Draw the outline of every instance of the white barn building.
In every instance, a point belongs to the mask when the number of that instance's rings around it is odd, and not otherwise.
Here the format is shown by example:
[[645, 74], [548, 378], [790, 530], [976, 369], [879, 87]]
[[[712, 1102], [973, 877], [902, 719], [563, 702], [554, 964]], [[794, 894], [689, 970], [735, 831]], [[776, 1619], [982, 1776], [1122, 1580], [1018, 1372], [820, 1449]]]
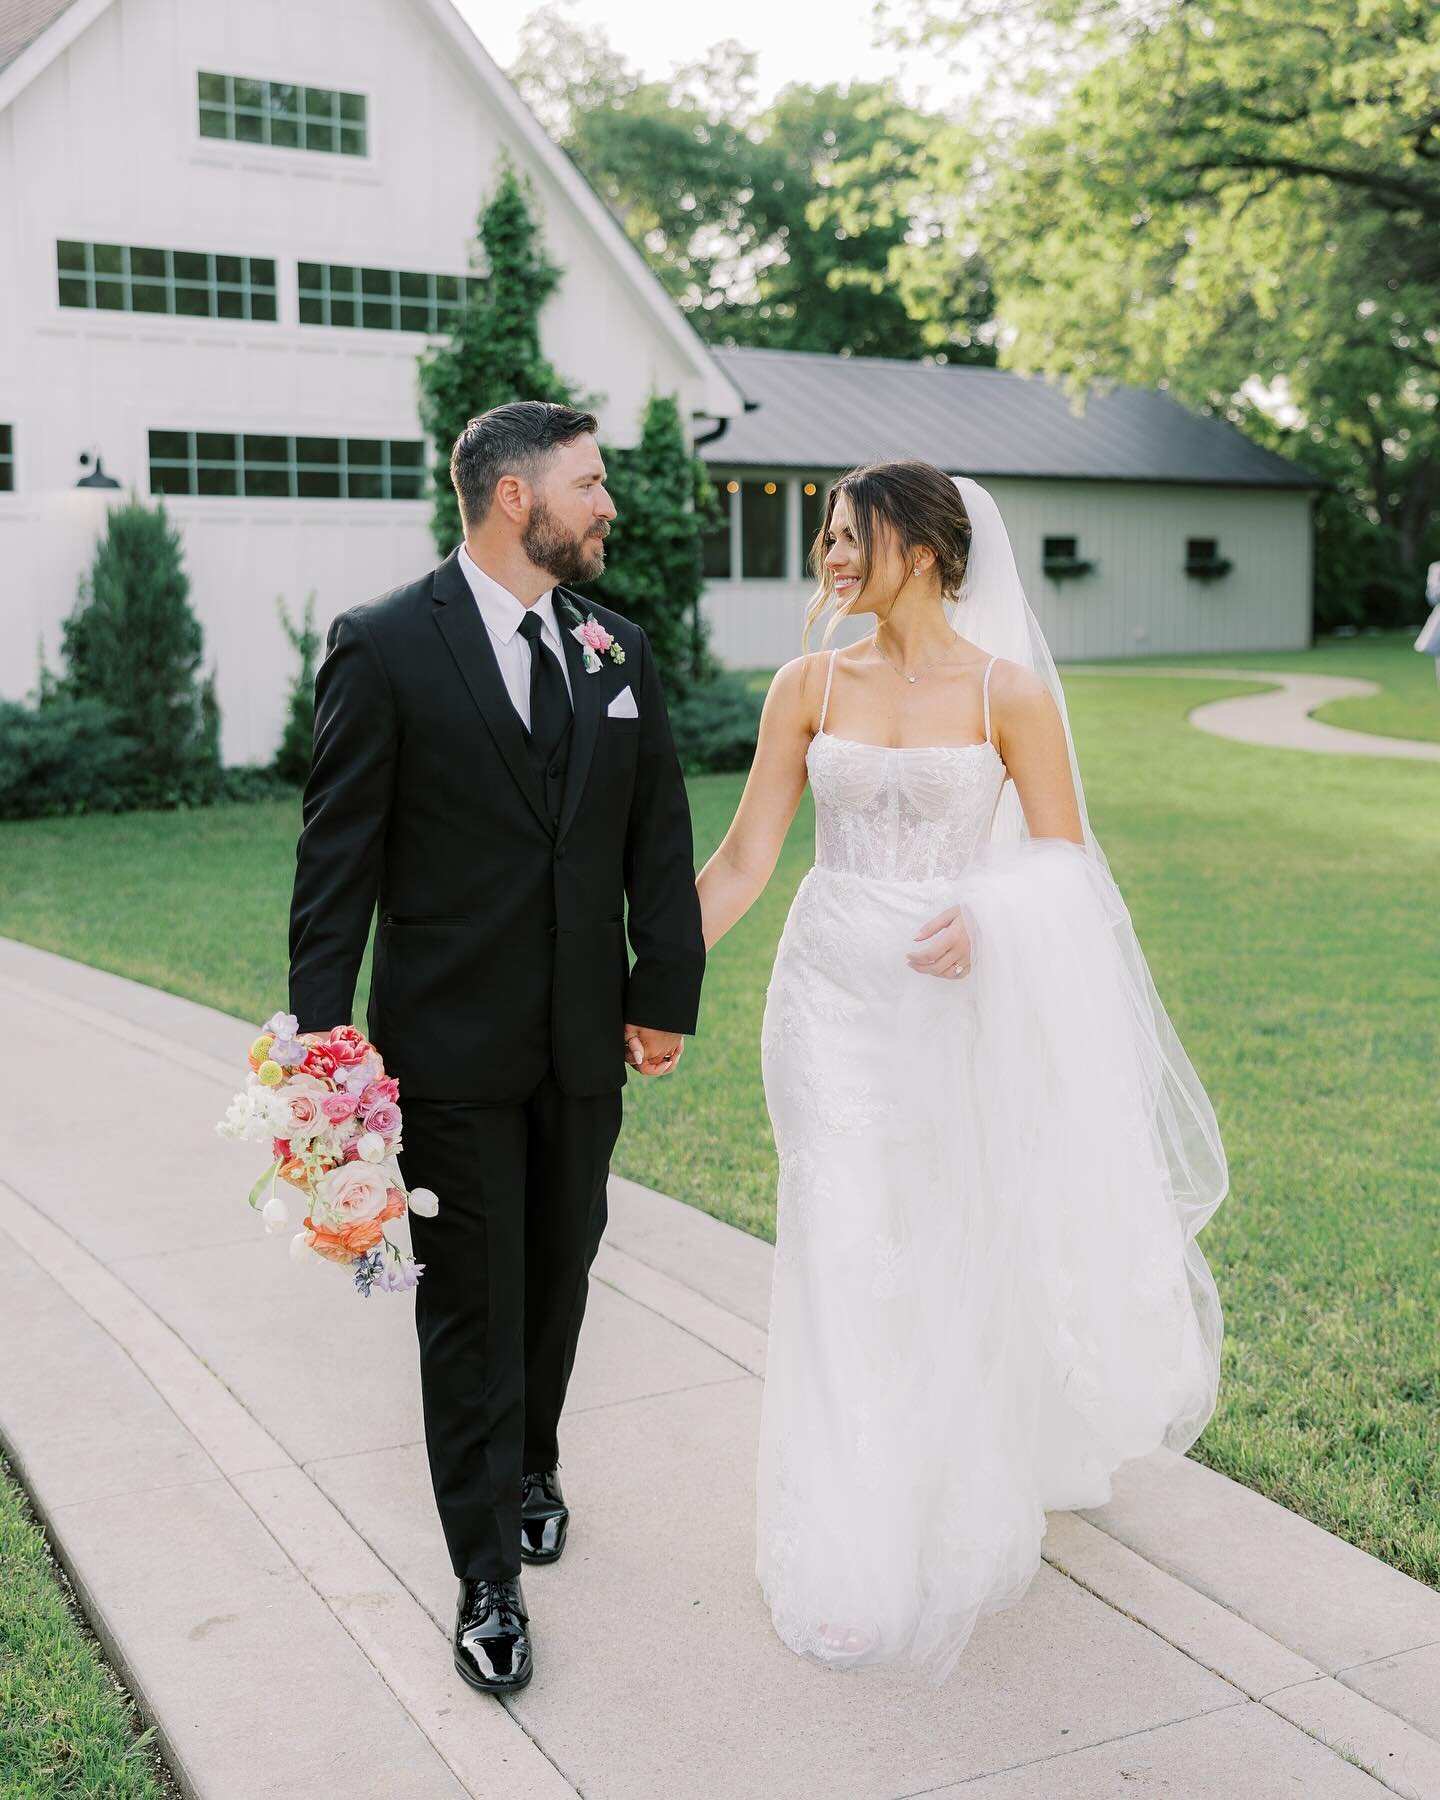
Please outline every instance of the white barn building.
[[[541, 321], [544, 350], [564, 376], [594, 396], [608, 443], [631, 444], [650, 393], [674, 395], [722, 487], [734, 487], [729, 526], [707, 546], [707, 609], [717, 650], [731, 667], [773, 666], [796, 652], [806, 592], [800, 545], [825, 480], [855, 462], [914, 454], [988, 481], [1007, 514], [1029, 588], [1062, 657], [1300, 645], [1309, 641], [1311, 479], [1215, 420], [1197, 419], [1163, 396], [1124, 390], [1073, 416], [1058, 391], [1005, 374], [759, 351], [709, 352], [607, 209], [545, 133], [447, 0], [0, 0], [0, 676], [0, 698], [19, 699], [36, 687], [39, 646], [55, 667], [61, 630], [117, 494], [162, 495], [182, 534], [193, 599], [218, 676], [227, 761], [267, 761], [277, 745], [294, 661], [275, 614], [279, 595], [295, 617], [314, 592], [318, 622], [433, 563], [415, 361], [462, 295], [478, 210], [507, 154], [535, 185], [546, 249], [565, 274]], [[1046, 540], [1092, 570], [1052, 583], [1041, 568]], [[1184, 573], [1186, 540], [1209, 541], [1208, 568]], [[119, 488], [90, 487], [96, 455]]]
[[[731, 667], [772, 668], [797, 653], [812, 583], [805, 566], [830, 481], [850, 466], [913, 456], [979, 480], [993, 493], [1007, 523], [1023, 583], [1058, 660], [1305, 647], [1311, 640], [1313, 475], [1255, 444], [1223, 420], [1190, 412], [1165, 393], [1128, 387], [1092, 393], [1079, 414], [1056, 385], [989, 369], [746, 349], [714, 353], [752, 409], [726, 423], [700, 450], [729, 510], [728, 524], [707, 543], [705, 608], [716, 653]], [[846, 642], [869, 627], [859, 620], [833, 641]]]
[[633, 444], [650, 392], [677, 395], [683, 416], [737, 413], [742, 400], [609, 212], [541, 128], [447, 0], [0, 0], [0, 682], [0, 696], [18, 699], [36, 686], [38, 639], [55, 664], [60, 631], [103, 525], [106, 493], [76, 488], [84, 452], [142, 497], [161, 492], [180, 530], [209, 663], [217, 665], [227, 761], [269, 760], [279, 739], [293, 658], [275, 616], [280, 594], [295, 617], [312, 591], [320, 620], [433, 564], [415, 361], [459, 295], [479, 209], [506, 153], [535, 184], [547, 252], [566, 272], [542, 319], [543, 348], [557, 368], [594, 396], [607, 442]]

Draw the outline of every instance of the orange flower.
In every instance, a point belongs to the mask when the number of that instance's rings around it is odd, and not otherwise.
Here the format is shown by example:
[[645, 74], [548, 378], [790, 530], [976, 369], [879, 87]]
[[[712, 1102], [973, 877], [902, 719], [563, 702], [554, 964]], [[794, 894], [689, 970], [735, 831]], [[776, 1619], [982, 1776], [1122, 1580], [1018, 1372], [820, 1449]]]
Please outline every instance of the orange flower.
[[311, 1233], [310, 1240], [311, 1248], [318, 1254], [336, 1263], [348, 1263], [376, 1247], [384, 1235], [379, 1219], [363, 1220], [337, 1228], [318, 1226], [308, 1216], [304, 1221], [305, 1229]]
[[402, 1191], [394, 1187], [387, 1189], [387, 1203], [377, 1217], [378, 1222], [403, 1216], [406, 1211], [406, 1200]]
[[278, 1178], [303, 1189], [308, 1188], [308, 1181], [303, 1160], [297, 1157], [291, 1156], [282, 1163], [278, 1172]]

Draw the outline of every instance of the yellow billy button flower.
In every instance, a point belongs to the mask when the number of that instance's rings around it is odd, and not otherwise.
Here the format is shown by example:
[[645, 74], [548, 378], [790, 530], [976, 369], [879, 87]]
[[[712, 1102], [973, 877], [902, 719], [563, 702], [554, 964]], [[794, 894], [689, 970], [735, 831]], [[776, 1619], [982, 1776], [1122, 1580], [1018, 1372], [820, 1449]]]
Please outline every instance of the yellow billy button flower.
[[261, 1084], [271, 1088], [277, 1086], [285, 1079], [285, 1071], [280, 1064], [267, 1059], [260, 1066], [257, 1072], [257, 1077]]
[[273, 1034], [262, 1034], [254, 1040], [249, 1051], [249, 1057], [257, 1063], [265, 1061], [271, 1048], [275, 1041]]

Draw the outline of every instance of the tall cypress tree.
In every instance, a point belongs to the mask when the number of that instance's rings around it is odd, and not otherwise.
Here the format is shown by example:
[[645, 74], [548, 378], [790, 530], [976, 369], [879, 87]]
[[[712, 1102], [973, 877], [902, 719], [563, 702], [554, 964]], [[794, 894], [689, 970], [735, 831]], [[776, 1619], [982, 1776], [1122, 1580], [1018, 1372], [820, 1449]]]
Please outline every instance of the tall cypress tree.
[[652, 395], [646, 407], [640, 442], [632, 449], [606, 450], [607, 486], [618, 512], [607, 541], [607, 571], [585, 590], [645, 629], [668, 687], [682, 691], [707, 673], [705, 633], [699, 605], [703, 584], [702, 535], [712, 494], [703, 464], [694, 456], [686, 440], [678, 406], [673, 397]]
[[526, 399], [582, 404], [545, 357], [540, 347], [539, 314], [561, 279], [561, 270], [547, 260], [522, 179], [507, 161], [494, 194], [482, 210], [477, 229], [486, 264], [486, 279], [460, 309], [447, 342], [426, 353], [420, 363], [421, 417], [434, 446], [432, 531], [439, 555], [448, 555], [464, 534], [449, 475], [449, 459], [454, 442], [470, 418], [503, 403]]
[[62, 654], [66, 666], [65, 691], [77, 697], [99, 699], [114, 709], [120, 730], [137, 741], [133, 765], [135, 799], [142, 805], [162, 806], [213, 799], [219, 783], [218, 710], [213, 683], [198, 680], [204, 650], [203, 628], [190, 606], [180, 538], [160, 505], [153, 510], [135, 499], [111, 510], [88, 583], [82, 583], [79, 602], [63, 625]]

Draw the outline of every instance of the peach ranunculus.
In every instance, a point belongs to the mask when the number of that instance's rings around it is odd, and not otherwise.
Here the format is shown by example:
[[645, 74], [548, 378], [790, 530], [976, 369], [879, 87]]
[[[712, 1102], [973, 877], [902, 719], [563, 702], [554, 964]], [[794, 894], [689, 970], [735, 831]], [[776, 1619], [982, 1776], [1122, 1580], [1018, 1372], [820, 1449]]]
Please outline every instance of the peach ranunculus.
[[378, 1218], [363, 1219], [337, 1226], [321, 1225], [308, 1216], [303, 1223], [309, 1235], [310, 1248], [317, 1254], [335, 1263], [348, 1264], [375, 1248], [383, 1238], [383, 1230]]
[[384, 1173], [367, 1162], [343, 1163], [326, 1173], [316, 1185], [317, 1210], [325, 1220], [343, 1226], [375, 1219], [387, 1203], [387, 1183]]
[[392, 1187], [387, 1189], [387, 1203], [377, 1217], [380, 1222], [403, 1216], [407, 1210], [406, 1197], [402, 1190]]

